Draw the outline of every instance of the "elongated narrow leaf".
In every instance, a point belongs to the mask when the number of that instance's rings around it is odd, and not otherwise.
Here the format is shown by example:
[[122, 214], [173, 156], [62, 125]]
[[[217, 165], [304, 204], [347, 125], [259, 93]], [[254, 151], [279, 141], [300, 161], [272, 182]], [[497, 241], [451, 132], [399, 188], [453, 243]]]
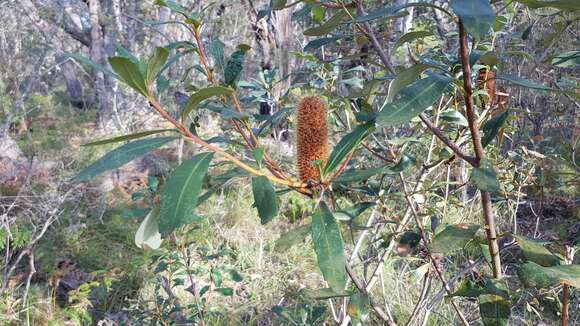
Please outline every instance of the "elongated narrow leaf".
[[321, 202], [319, 207], [312, 217], [312, 237], [315, 251], [317, 255], [318, 263], [324, 278], [332, 290], [339, 293], [343, 292], [346, 285], [346, 277], [345, 264], [344, 245], [339, 226], [331, 212], [325, 203]]
[[210, 54], [214, 60], [216, 66], [219, 70], [223, 70], [225, 67], [225, 58], [224, 54], [225, 44], [218, 38], [213, 38], [208, 46], [208, 50]]
[[395, 97], [401, 90], [414, 81], [420, 76], [422, 72], [428, 69], [433, 68], [439, 68], [436, 66], [425, 64], [418, 64], [399, 73], [390, 83], [386, 103], [391, 103]]
[[171, 175], [164, 186], [161, 192], [160, 205], [160, 215], [159, 228], [162, 235], [166, 235], [182, 225], [187, 224], [195, 220], [197, 216], [194, 212], [201, 189], [203, 179], [207, 172], [210, 163], [213, 157], [213, 153], [202, 153], [195, 156], [191, 159], [182, 163]]
[[484, 137], [482, 139], [482, 144], [485, 148], [495, 137], [499, 132], [509, 115], [509, 111], [506, 111], [487, 121], [482, 127], [484, 133]]
[[355, 18], [355, 22], [365, 22], [377, 19], [390, 19], [402, 17], [408, 15], [408, 11], [402, 11], [402, 9], [413, 7], [433, 8], [451, 16], [451, 13], [442, 7], [431, 3], [425, 2], [411, 2], [406, 4], [395, 6], [383, 6], [376, 10], [374, 10], [365, 15], [362, 15]]
[[345, 209], [335, 212], [334, 216], [335, 214], [336, 219], [340, 220], [351, 221], [355, 220], [358, 216], [368, 209], [376, 205], [374, 202], [360, 202], [362, 203], [357, 203], [354, 205]]
[[531, 239], [521, 236], [515, 236], [518, 244], [524, 255], [527, 259], [536, 263], [542, 266], [547, 267], [560, 265], [561, 261], [558, 257], [553, 254], [545, 247], [541, 244]]
[[464, 115], [457, 111], [453, 110], [451, 111], [447, 111], [441, 114], [440, 116], [441, 120], [451, 123], [454, 123], [460, 126], [468, 126], [468, 122]]
[[106, 67], [97, 63], [94, 62], [88, 58], [80, 54], [76, 53], [69, 53], [65, 56], [75, 59], [81, 63], [88, 65], [92, 68], [96, 70], [100, 71], [108, 75], [117, 79], [120, 77], [112, 71]]
[[529, 88], [542, 91], [546, 91], [559, 93], [566, 94], [572, 96], [576, 98], [580, 98], [580, 93], [569, 91], [554, 89], [538, 83], [513, 75], [506, 74], [504, 75], [499, 75], [494, 78], [507, 81], [518, 86]]
[[476, 298], [482, 295], [487, 294], [494, 294], [499, 295], [504, 297], [508, 297], [508, 294], [502, 286], [497, 287], [497, 284], [488, 280], [483, 286], [472, 281], [473, 280], [465, 279], [460, 283], [455, 292], [449, 295], [449, 297], [465, 297]]
[[473, 168], [472, 175], [472, 181], [480, 190], [485, 191], [492, 193], [500, 193], [501, 189], [495, 170], [492, 165], [489, 161], [483, 161], [478, 168]]
[[534, 9], [543, 8], [549, 7], [563, 10], [567, 10], [571, 11], [576, 10], [580, 10], [580, 2], [576, 0], [515, 0], [515, 1], [523, 4], [529, 7]]
[[82, 146], [94, 146], [112, 143], [136, 139], [144, 137], [155, 134], [171, 131], [176, 131], [176, 129], [160, 129], [156, 130], [152, 130], [146, 131], [125, 135], [100, 140], [88, 143], [81, 145]]
[[309, 298], [320, 300], [324, 300], [333, 298], [346, 297], [352, 295], [352, 291], [337, 290], [330, 288], [324, 288], [320, 289], [313, 290], [307, 289], [302, 290], [300, 293]]
[[336, 43], [339, 40], [345, 38], [341, 36], [337, 36], [335, 37], [327, 37], [316, 39], [311, 41], [304, 47], [303, 51], [306, 52], [310, 51], [315, 50], [323, 46]]
[[131, 142], [119, 147], [105, 155], [85, 169], [73, 178], [72, 182], [76, 183], [88, 180], [106, 171], [118, 168], [131, 161], [177, 138], [175, 137], [160, 137], [158, 138], [144, 139]]
[[383, 167], [378, 167], [376, 168], [372, 168], [360, 170], [355, 169], [353, 170], [348, 170], [342, 173], [340, 176], [333, 180], [333, 182], [338, 183], [356, 182], [368, 180], [368, 179], [377, 174], [384, 172], [385, 168]]
[[334, 148], [332, 152], [326, 165], [323, 170], [323, 174], [326, 175], [336, 170], [343, 161], [351, 152], [355, 150], [358, 145], [369, 135], [373, 132], [375, 128], [373, 121], [365, 124], [359, 125], [351, 132], [342, 138], [339, 142]]
[[340, 25], [342, 21], [346, 19], [348, 15], [345, 11], [341, 10], [328, 20], [321, 25], [316, 27], [310, 28], [304, 31], [303, 34], [306, 36], [323, 36], [332, 32], [336, 27]]
[[190, 112], [198, 106], [201, 102], [214, 96], [223, 96], [231, 94], [233, 90], [227, 87], [219, 86], [215, 86], [202, 89], [190, 96], [182, 112], [182, 118], [185, 119]]
[[311, 233], [311, 224], [306, 224], [308, 225], [303, 225], [289, 231], [281, 235], [279, 239], [275, 243], [274, 250], [277, 252], [285, 252], [293, 246], [299, 243], [302, 243], [307, 236]]
[[450, 5], [453, 10], [462, 21], [468, 33], [478, 40], [482, 39], [490, 32], [491, 28], [495, 22], [495, 11], [491, 6], [489, 0], [452, 0]]
[[440, 75], [432, 75], [426, 78], [421, 79], [404, 88], [400, 92], [399, 98], [390, 103], [385, 102], [382, 109], [379, 113], [377, 119], [377, 124], [384, 126], [390, 126], [409, 121], [413, 118], [417, 116], [438, 100], [451, 82], [452, 78]]
[[154, 81], [162, 70], [164, 66], [167, 61], [169, 55], [169, 51], [165, 48], [161, 47], [156, 47], [154, 52], [147, 64], [148, 66], [146, 79], [149, 84]]
[[146, 97], [148, 93], [145, 78], [140, 70], [139, 66], [133, 62], [129, 58], [123, 57], [109, 57], [109, 62], [114, 71], [117, 73], [121, 80], [125, 82], [129, 86]]
[[459, 224], [455, 225], [450, 225], [436, 235], [435, 236], [432, 242], [429, 246], [430, 250], [434, 253], [451, 253], [451, 252], [463, 249], [475, 236], [480, 227], [479, 225]]
[[580, 66], [580, 51], [568, 51], [570, 52], [565, 52], [557, 55], [552, 58], [551, 60], [551, 64], [555, 66], [566, 68], [577, 67], [575, 66]]
[[518, 271], [518, 276], [522, 282], [526, 287], [541, 288], [548, 288], [563, 283], [580, 289], [580, 265], [564, 265], [549, 267], [544, 267], [533, 262], [528, 262], [522, 265]]
[[252, 188], [254, 197], [255, 205], [257, 208], [260, 219], [262, 224], [266, 224], [278, 215], [278, 199], [274, 188], [271, 183], [266, 176], [259, 176], [252, 178]]
[[365, 294], [359, 292], [354, 294], [350, 297], [350, 301], [347, 307], [347, 311], [349, 315], [353, 321], [353, 325], [359, 325], [368, 318], [369, 313], [371, 305], [369, 295]]
[[484, 294], [479, 297], [479, 305], [480, 313], [484, 326], [504, 326], [508, 325], [508, 321], [511, 313], [511, 304], [509, 298], [508, 288], [505, 280], [492, 279], [487, 282], [488, 283], [486, 287], [494, 287], [499, 293], [488, 294]]
[[405, 43], [421, 38], [423, 38], [435, 35], [431, 32], [427, 31], [412, 31], [403, 35], [395, 44], [392, 49], [393, 52], [399, 47], [403, 45]]
[[150, 211], [142, 222], [137, 231], [135, 235], [135, 243], [137, 247], [144, 249], [158, 249], [162, 242], [161, 235], [159, 232], [158, 224], [159, 214], [159, 207], [155, 207]]

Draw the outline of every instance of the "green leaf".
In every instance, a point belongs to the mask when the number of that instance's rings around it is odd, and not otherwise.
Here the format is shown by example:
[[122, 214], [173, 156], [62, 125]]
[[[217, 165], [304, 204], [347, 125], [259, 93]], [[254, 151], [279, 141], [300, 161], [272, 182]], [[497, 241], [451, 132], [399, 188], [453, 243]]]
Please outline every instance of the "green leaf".
[[489, 279], [486, 287], [492, 287], [501, 292], [498, 294], [484, 294], [479, 297], [479, 308], [481, 317], [485, 326], [504, 326], [508, 325], [508, 321], [511, 313], [511, 304], [509, 298], [508, 288], [505, 280]]
[[154, 53], [150, 58], [147, 64], [147, 74], [146, 79], [148, 84], [152, 83], [156, 79], [158, 75], [162, 70], [164, 66], [167, 61], [169, 55], [169, 51], [165, 48], [161, 47], [156, 47]]
[[569, 51], [557, 55], [552, 58], [551, 63], [553, 65], [558, 67], [567, 68], [575, 67], [580, 65], [580, 51]]
[[272, 5], [272, 9], [275, 10], [281, 10], [285, 8], [287, 1], [288, 0], [273, 0]]
[[336, 27], [340, 25], [342, 21], [348, 17], [347, 11], [341, 10], [328, 20], [321, 25], [316, 27], [310, 28], [304, 31], [303, 34], [306, 36], [322, 36], [331, 33]]
[[240, 78], [247, 51], [252, 47], [247, 46], [249, 45], [242, 44], [238, 46], [238, 48], [230, 57], [225, 67], [224, 72], [224, 83], [229, 86], [235, 89]]
[[221, 295], [228, 296], [232, 296], [233, 294], [233, 289], [228, 287], [223, 287], [219, 288], [215, 288], [214, 291], [221, 294]]
[[421, 79], [402, 89], [400, 92], [399, 98], [391, 103], [385, 102], [377, 118], [377, 124], [383, 126], [390, 126], [409, 121], [421, 113], [438, 100], [451, 82], [452, 78], [440, 75], [432, 75], [426, 78]]
[[480, 167], [474, 168], [472, 172], [472, 181], [480, 190], [485, 191], [492, 193], [499, 193], [501, 190], [501, 188], [497, 178], [497, 175], [492, 165], [489, 161], [484, 161], [480, 163]]
[[254, 198], [255, 204], [257, 208], [262, 224], [265, 224], [271, 221], [278, 213], [278, 199], [274, 188], [266, 176], [260, 176], [252, 178], [252, 187]]
[[311, 224], [306, 224], [308, 225], [303, 225], [289, 231], [281, 235], [279, 239], [275, 243], [274, 250], [277, 252], [284, 252], [291, 248], [294, 244], [301, 243], [305, 239], [307, 235], [311, 233]]
[[484, 137], [482, 139], [482, 144], [485, 148], [495, 137], [499, 132], [509, 115], [509, 111], [505, 111], [499, 115], [487, 121], [482, 127], [484, 133]]
[[189, 223], [198, 218], [193, 209], [197, 206], [198, 197], [201, 190], [202, 182], [207, 172], [210, 163], [213, 157], [213, 153], [200, 153], [189, 160], [184, 162], [178, 167], [174, 171], [168, 179], [162, 189], [160, 199], [160, 215], [159, 228], [162, 235], [166, 235], [182, 225]]
[[129, 86], [144, 96], [148, 96], [148, 90], [146, 85], [144, 76], [140, 70], [139, 66], [132, 61], [128, 58], [118, 56], [109, 58], [109, 62], [114, 71], [116, 72], [120, 79], [120, 80], [124, 82]]
[[518, 271], [518, 276], [522, 282], [526, 287], [539, 288], [546, 288], [554, 286], [558, 284], [566, 284], [580, 289], [580, 265], [564, 265], [549, 267], [544, 267], [532, 262], [528, 262], [523, 264]]
[[515, 1], [523, 4], [529, 7], [534, 9], [543, 8], [549, 7], [563, 10], [567, 10], [571, 11], [576, 10], [580, 10], [580, 3], [576, 0], [515, 0]]
[[69, 53], [65, 56], [75, 59], [81, 63], [85, 64], [96, 70], [100, 71], [107, 75], [108, 75], [117, 79], [120, 77], [112, 71], [106, 67], [97, 63], [94, 62], [88, 58], [80, 54], [74, 53]]
[[460, 126], [464, 126], [464, 127], [468, 126], [468, 122], [464, 115], [457, 111], [453, 110], [451, 111], [447, 111], [441, 114], [440, 116], [441, 120], [451, 123], [454, 123]]
[[472, 35], [475, 39], [480, 40], [484, 38], [488, 34], [495, 22], [495, 12], [492, 6], [490, 5], [489, 0], [452, 0], [450, 5], [453, 10], [462, 21], [468, 33]]
[[219, 38], [213, 38], [209, 44], [208, 49], [209, 54], [211, 55], [218, 69], [222, 70], [224, 69], [226, 64], [225, 61], [224, 51], [225, 45]]
[[75, 183], [86, 181], [106, 171], [118, 168], [131, 161], [177, 138], [175, 137], [159, 137], [157, 138], [152, 138], [139, 140], [125, 144], [108, 153], [85, 169], [73, 178], [72, 182]]
[[339, 40], [345, 38], [342, 36], [338, 36], [334, 37], [327, 37], [316, 39], [311, 41], [304, 47], [303, 51], [305, 52], [315, 50], [321, 47], [326, 45], [335, 43]]
[[336, 292], [343, 292], [346, 285], [345, 257], [343, 241], [339, 227], [333, 215], [325, 203], [321, 202], [319, 207], [312, 217], [312, 237], [315, 251], [317, 255], [318, 263], [325, 280], [329, 284], [330, 288]]
[[580, 98], [580, 93], [572, 92], [574, 91], [569, 91], [554, 89], [538, 83], [513, 75], [505, 74], [507, 75], [499, 75], [494, 78], [497, 79], [504, 80], [519, 86], [534, 89], [542, 91], [547, 91], [565, 94], [572, 96], [576, 98]]
[[186, 8], [182, 6], [176, 2], [171, 0], [156, 0], [154, 5], [166, 7], [173, 11], [178, 13], [182, 15], [186, 18], [191, 18], [191, 15], [187, 8]]
[[320, 289], [313, 290], [305, 289], [299, 292], [305, 296], [313, 299], [322, 300], [341, 297], [346, 297], [352, 295], [352, 292], [343, 290], [335, 290], [331, 288], [324, 288]]
[[370, 298], [365, 294], [359, 292], [354, 294], [350, 298], [350, 302], [348, 303], [347, 310], [348, 314], [352, 319], [352, 325], [357, 325], [368, 318], [369, 313], [371, 305]]
[[331, 153], [326, 165], [323, 170], [323, 175], [325, 176], [332, 172], [336, 170], [343, 161], [350, 153], [354, 151], [359, 144], [369, 135], [373, 132], [375, 128], [373, 122], [369, 122], [358, 126], [351, 132], [343, 137], [339, 142], [333, 149], [332, 153]]
[[468, 297], [475, 298], [485, 294], [492, 294], [499, 295], [508, 299], [509, 295], [507, 291], [501, 284], [499, 285], [491, 280], [487, 280], [485, 284], [482, 286], [473, 282], [473, 281], [465, 278], [459, 285], [456, 291], [447, 297]]
[[345, 209], [335, 212], [335, 218], [339, 220], [350, 221], [354, 220], [361, 214], [369, 208], [370, 208], [376, 205], [374, 202], [360, 202], [362, 203], [357, 203], [354, 205]]
[[340, 176], [333, 180], [333, 182], [338, 183], [358, 182], [359, 181], [367, 180], [371, 177], [377, 174], [384, 172], [385, 167], [376, 167], [378, 168], [373, 168], [361, 170], [348, 170], [342, 173]]
[[176, 129], [160, 129], [156, 130], [152, 130], [146, 131], [125, 135], [100, 140], [88, 143], [82, 144], [83, 147], [90, 146], [94, 146], [112, 143], [136, 139], [155, 134], [171, 131], [176, 131]]
[[479, 225], [461, 224], [457, 224], [455, 225], [450, 225], [434, 236], [432, 243], [428, 246], [433, 253], [450, 253], [464, 248], [475, 236], [480, 227]]
[[376, 10], [370, 12], [366, 15], [356, 17], [355, 22], [361, 23], [381, 18], [390, 19], [402, 17], [408, 15], [408, 11], [400, 11], [403, 9], [410, 7], [417, 7], [432, 8], [440, 11], [448, 15], [448, 16], [452, 16], [452, 14], [441, 6], [435, 5], [431, 3], [425, 2], [413, 2], [405, 4], [396, 6], [383, 6]]
[[261, 170], [262, 166], [262, 163], [265, 152], [264, 148], [262, 147], [257, 147], [253, 149], [252, 153], [257, 165]]
[[199, 105], [203, 101], [212, 97], [217, 96], [226, 96], [232, 94], [233, 90], [231, 88], [220, 86], [215, 86], [202, 89], [190, 96], [185, 105], [182, 112], [182, 119], [186, 119], [189, 113]]
[[560, 265], [561, 261], [558, 257], [553, 254], [546, 248], [541, 244], [531, 239], [521, 236], [514, 236], [516, 239], [519, 246], [527, 260], [533, 261], [533, 262], [545, 267], [548, 267]]
[[326, 13], [326, 9], [322, 6], [318, 5], [314, 5], [311, 9], [312, 18], [315, 23], [320, 24], [321, 24], [324, 18]]
[[150, 211], [142, 222], [137, 231], [135, 235], [135, 243], [137, 247], [144, 249], [158, 249], [160, 246], [162, 241], [158, 226], [159, 212], [159, 207], [155, 207]]
[[410, 42], [416, 39], [422, 38], [435, 35], [431, 32], [427, 31], [412, 31], [405, 34], [396, 42], [391, 51], [394, 52], [397, 48], [401, 46], [405, 43]]

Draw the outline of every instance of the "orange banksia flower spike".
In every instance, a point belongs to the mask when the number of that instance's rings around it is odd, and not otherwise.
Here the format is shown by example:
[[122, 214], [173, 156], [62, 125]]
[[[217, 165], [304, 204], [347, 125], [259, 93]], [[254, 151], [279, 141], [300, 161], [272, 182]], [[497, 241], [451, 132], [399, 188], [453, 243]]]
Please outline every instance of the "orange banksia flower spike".
[[300, 178], [304, 182], [320, 181], [319, 167], [313, 162], [319, 160], [326, 163], [328, 156], [328, 137], [327, 114], [327, 105], [325, 101], [317, 96], [309, 96], [302, 99], [298, 107], [297, 114], [297, 162]]

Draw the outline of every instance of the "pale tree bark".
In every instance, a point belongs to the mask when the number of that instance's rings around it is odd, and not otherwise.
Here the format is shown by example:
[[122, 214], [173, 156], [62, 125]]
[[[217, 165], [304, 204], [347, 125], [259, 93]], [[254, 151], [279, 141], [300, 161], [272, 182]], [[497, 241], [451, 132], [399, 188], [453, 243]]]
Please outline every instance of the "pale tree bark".
[[[91, 38], [90, 53], [90, 57], [92, 61], [100, 64], [104, 64], [104, 46], [103, 35], [100, 23], [99, 22], [99, 16], [101, 9], [99, 0], [88, 0], [89, 10], [89, 20], [91, 28], [90, 34]], [[102, 126], [104, 116], [107, 109], [106, 105], [107, 101], [107, 93], [104, 75], [101, 71], [93, 70], [93, 75], [95, 86], [95, 93], [96, 103], [98, 107], [99, 117]]]

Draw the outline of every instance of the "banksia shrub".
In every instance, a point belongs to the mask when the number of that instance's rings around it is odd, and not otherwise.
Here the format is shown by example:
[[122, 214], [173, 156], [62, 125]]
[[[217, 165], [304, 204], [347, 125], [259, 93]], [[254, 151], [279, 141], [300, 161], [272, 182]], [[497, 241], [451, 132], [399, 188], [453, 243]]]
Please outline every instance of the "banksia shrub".
[[328, 137], [327, 114], [327, 105], [320, 97], [314, 96], [310, 96], [304, 98], [299, 104], [297, 112], [297, 162], [300, 178], [304, 182], [320, 180], [319, 168], [316, 166], [314, 161], [319, 160], [325, 163], [328, 158]]

